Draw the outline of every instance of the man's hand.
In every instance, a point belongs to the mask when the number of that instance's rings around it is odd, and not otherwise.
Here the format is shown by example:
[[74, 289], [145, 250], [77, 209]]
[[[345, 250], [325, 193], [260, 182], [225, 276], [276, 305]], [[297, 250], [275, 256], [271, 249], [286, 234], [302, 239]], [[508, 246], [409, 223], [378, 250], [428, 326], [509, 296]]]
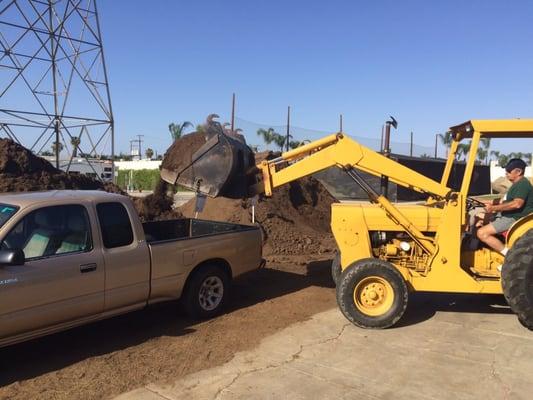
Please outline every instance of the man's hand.
[[494, 208], [495, 206], [491, 203], [489, 203], [485, 205], [486, 212], [488, 213], [492, 213], [494, 212]]

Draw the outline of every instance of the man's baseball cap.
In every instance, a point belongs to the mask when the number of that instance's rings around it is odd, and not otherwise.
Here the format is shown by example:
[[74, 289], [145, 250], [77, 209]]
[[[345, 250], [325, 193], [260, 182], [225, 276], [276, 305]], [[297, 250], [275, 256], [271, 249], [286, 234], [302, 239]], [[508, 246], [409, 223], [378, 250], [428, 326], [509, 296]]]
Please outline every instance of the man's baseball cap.
[[512, 158], [514, 159], [509, 160], [505, 168], [505, 169], [508, 173], [517, 168], [523, 170], [521, 171], [525, 171], [526, 167], [526, 163], [521, 159], [517, 158]]

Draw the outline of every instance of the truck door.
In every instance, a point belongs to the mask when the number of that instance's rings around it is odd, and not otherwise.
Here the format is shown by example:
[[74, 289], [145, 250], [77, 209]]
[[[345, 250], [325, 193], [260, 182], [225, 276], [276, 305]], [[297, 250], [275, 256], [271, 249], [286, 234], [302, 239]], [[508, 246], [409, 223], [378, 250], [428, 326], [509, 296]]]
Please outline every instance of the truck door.
[[105, 294], [105, 310], [108, 311], [125, 307], [139, 307], [146, 303], [149, 295], [150, 285], [150, 254], [144, 236], [136, 232], [132, 226], [131, 217], [139, 218], [135, 215], [130, 216], [125, 206], [119, 202], [103, 202], [96, 205], [103, 244], [103, 252], [106, 265]]
[[104, 299], [104, 267], [102, 253], [93, 246], [93, 232], [86, 207], [79, 205], [63, 205], [36, 209], [25, 215], [9, 232], [0, 243], [2, 249], [20, 248], [24, 251], [26, 260], [24, 265], [14, 266], [0, 266], [0, 337], [11, 336], [103, 313]]

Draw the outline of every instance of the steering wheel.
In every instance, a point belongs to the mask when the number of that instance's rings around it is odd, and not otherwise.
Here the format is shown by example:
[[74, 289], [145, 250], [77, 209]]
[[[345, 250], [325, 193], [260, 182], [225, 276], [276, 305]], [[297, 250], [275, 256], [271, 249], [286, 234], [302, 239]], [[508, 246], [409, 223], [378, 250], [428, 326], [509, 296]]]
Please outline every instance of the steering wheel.
[[474, 198], [468, 197], [467, 196], [466, 203], [467, 207], [467, 211], [469, 211], [477, 207], [481, 207], [484, 208], [486, 207], [485, 203], [482, 202]]

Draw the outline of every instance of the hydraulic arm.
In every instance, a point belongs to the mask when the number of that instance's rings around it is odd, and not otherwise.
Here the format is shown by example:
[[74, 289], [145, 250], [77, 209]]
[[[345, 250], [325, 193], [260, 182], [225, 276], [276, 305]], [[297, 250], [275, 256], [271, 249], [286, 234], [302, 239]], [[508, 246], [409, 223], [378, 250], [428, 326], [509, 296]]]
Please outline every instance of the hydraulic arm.
[[409, 235], [429, 256], [433, 256], [436, 250], [432, 238], [426, 236], [421, 232], [385, 197], [376, 193], [359, 175], [356, 169], [377, 176], [387, 176], [392, 182], [419, 192], [427, 193], [438, 199], [447, 199], [451, 196], [452, 190], [444, 185], [433, 180], [391, 159], [361, 145], [347, 136], [339, 133], [324, 138], [284, 153], [280, 157], [270, 160], [266, 160], [257, 166], [261, 172], [262, 180], [253, 187], [252, 192], [264, 192], [268, 196], [272, 195], [272, 190], [279, 186], [330, 167], [335, 166], [345, 170], [352, 179], [357, 182], [368, 195], [371, 201], [378, 204], [387, 214], [391, 219], [404, 228]]

